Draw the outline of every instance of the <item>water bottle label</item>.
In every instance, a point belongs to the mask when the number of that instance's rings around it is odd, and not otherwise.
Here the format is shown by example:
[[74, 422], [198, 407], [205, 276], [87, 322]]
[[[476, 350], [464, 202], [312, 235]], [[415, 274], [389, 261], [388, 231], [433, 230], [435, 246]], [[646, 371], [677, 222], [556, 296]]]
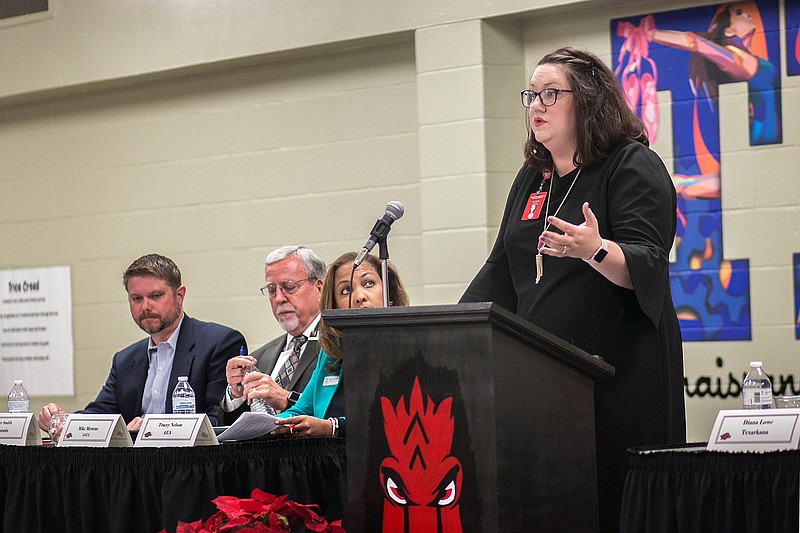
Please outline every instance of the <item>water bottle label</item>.
[[8, 400], [8, 413], [26, 413], [30, 412], [30, 401], [21, 400]]
[[772, 400], [772, 393], [771, 389], [746, 389], [742, 391], [744, 399], [743, 404], [745, 408], [751, 407], [760, 408], [767, 408], [771, 406]]
[[174, 398], [173, 401], [173, 414], [195, 414], [195, 402], [194, 398]]

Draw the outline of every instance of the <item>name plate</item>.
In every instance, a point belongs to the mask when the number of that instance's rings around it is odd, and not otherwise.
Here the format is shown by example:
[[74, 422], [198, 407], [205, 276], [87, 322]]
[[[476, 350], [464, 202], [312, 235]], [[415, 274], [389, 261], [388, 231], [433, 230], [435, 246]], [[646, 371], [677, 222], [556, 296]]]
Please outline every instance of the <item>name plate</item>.
[[790, 409], [732, 410], [724, 410], [719, 412], [707, 445], [707, 450], [735, 452], [769, 451], [792, 450], [797, 449], [800, 438], [800, 409]]
[[38, 428], [35, 415], [32, 413], [0, 413], [0, 444], [24, 446], [41, 445], [41, 439], [38, 432]]
[[191, 415], [169, 414], [155, 414], [145, 415], [143, 422], [138, 434], [134, 447], [198, 446], [205, 445], [215, 445], [219, 443], [210, 421], [205, 413]]
[[57, 446], [116, 447], [131, 447], [133, 443], [125, 423], [121, 415], [71, 413], [68, 418], [63, 428]]

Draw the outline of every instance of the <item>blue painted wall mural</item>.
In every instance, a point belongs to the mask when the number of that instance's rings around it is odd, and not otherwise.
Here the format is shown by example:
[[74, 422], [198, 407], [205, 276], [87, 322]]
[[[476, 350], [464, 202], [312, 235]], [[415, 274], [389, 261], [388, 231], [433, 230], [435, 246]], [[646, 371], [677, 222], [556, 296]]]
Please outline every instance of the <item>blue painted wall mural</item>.
[[724, 172], [720, 159], [719, 84], [746, 81], [748, 90], [747, 108], [749, 140], [751, 146], [782, 143], [781, 127], [779, 10], [777, 0], [763, 0], [696, 8], [611, 20], [613, 67], [631, 106], [643, 120], [653, 141], [658, 137], [659, 112], [656, 90], [666, 90], [671, 92], [672, 141], [674, 157], [672, 173], [678, 196], [678, 231], [674, 247], [675, 261], [670, 268], [671, 287], [684, 341], [751, 340], [751, 325], [749, 262], [747, 258], [727, 258], [722, 256], [723, 232], [721, 210], [721, 190]]

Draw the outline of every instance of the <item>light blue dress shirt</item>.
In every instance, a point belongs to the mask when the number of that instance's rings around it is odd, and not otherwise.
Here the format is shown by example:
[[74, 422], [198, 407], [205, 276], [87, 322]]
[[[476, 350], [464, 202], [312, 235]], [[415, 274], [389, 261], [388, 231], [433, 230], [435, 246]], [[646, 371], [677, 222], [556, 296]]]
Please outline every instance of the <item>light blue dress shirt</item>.
[[167, 395], [172, 393], [167, 390], [172, 369], [177, 342], [183, 319], [183, 315], [175, 330], [167, 340], [154, 346], [151, 336], [148, 341], [148, 349], [149, 367], [142, 400], [142, 414], [165, 414]]

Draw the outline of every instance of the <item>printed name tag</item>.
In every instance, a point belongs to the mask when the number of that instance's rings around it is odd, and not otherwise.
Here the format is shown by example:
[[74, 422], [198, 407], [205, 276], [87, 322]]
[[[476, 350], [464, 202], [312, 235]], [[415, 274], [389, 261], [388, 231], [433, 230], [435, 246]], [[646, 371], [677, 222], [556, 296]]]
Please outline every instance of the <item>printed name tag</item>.
[[333, 386], [338, 385], [340, 377], [338, 376], [326, 376], [323, 381], [323, 386]]
[[800, 438], [800, 409], [764, 409], [760, 410], [725, 410], [719, 412], [707, 445], [707, 450], [736, 452], [757, 451], [768, 451], [791, 450], [797, 449]]
[[218, 440], [214, 432], [209, 419], [205, 413], [191, 415], [159, 414], [145, 416], [137, 437], [134, 447], [156, 447], [213, 445], [218, 444]]
[[547, 192], [538, 192], [531, 194], [521, 217], [523, 221], [536, 219], [539, 217], [547, 195]]
[[41, 440], [37, 432], [38, 428], [36, 422], [35, 415], [31, 413], [0, 413], [0, 444], [25, 446], [28, 445], [41, 445]]
[[122, 447], [132, 447], [132, 440], [121, 415], [86, 414], [72, 413], [68, 418], [63, 428], [57, 446]]

